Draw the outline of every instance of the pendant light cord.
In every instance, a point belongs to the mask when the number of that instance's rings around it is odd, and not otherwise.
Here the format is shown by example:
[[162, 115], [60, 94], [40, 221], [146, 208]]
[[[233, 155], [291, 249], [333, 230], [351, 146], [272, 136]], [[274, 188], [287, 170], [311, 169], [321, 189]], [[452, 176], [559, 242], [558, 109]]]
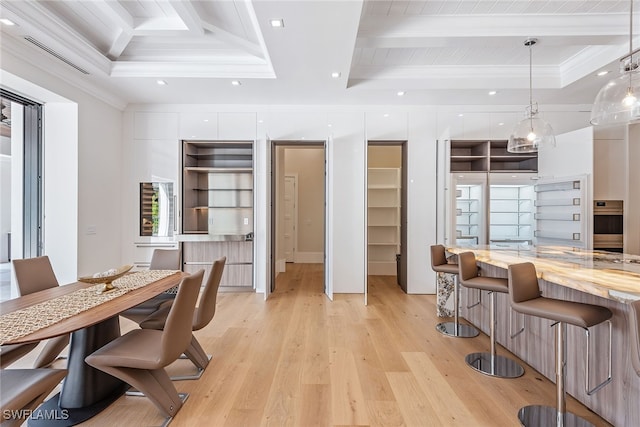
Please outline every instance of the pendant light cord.
[[532, 86], [532, 49], [533, 43], [529, 43], [529, 75], [530, 95], [530, 107], [532, 114], [533, 112], [533, 107]]

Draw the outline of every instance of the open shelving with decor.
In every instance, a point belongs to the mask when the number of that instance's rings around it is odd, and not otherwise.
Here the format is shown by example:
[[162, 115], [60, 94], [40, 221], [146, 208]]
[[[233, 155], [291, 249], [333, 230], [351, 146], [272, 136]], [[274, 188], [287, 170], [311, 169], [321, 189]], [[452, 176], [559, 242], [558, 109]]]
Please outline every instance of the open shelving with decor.
[[368, 275], [396, 275], [396, 256], [400, 251], [401, 182], [400, 168], [368, 168]]
[[222, 255], [228, 256], [220, 286], [237, 288], [253, 287], [253, 250], [254, 208], [253, 141], [192, 141], [184, 140], [182, 144], [182, 234], [178, 237], [183, 243], [183, 259], [185, 271], [192, 272], [204, 267], [209, 271], [214, 259]]

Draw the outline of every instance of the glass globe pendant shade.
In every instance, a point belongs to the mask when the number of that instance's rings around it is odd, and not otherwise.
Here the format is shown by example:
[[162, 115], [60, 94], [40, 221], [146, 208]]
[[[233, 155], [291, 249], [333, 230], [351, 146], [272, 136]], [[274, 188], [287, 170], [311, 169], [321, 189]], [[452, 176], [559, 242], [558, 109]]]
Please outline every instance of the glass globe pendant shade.
[[612, 80], [601, 88], [596, 98], [592, 109], [590, 122], [594, 125], [603, 125], [624, 124], [640, 120], [640, 74], [637, 70], [628, 72]]
[[537, 112], [533, 112], [528, 108], [527, 116], [516, 124], [509, 138], [507, 146], [507, 151], [511, 153], [535, 153], [541, 145], [546, 145], [555, 146], [556, 142], [551, 126], [541, 118], [537, 116]]

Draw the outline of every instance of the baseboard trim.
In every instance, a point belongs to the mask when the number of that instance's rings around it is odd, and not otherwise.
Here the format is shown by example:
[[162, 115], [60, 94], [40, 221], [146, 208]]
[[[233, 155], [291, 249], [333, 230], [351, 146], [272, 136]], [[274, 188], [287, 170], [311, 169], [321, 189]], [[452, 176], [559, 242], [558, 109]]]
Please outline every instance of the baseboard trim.
[[324, 252], [295, 252], [295, 263], [307, 263], [320, 264], [324, 263]]

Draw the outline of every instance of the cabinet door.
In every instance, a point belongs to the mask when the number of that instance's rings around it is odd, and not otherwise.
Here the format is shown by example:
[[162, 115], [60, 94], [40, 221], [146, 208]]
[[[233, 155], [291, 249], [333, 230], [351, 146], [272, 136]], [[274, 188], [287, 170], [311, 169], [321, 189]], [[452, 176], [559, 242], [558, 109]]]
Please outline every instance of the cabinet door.
[[133, 141], [133, 160], [131, 164], [133, 171], [132, 176], [134, 180], [133, 184], [137, 189], [140, 182], [177, 182], [179, 165], [178, 156], [178, 142], [175, 140], [137, 140]]

